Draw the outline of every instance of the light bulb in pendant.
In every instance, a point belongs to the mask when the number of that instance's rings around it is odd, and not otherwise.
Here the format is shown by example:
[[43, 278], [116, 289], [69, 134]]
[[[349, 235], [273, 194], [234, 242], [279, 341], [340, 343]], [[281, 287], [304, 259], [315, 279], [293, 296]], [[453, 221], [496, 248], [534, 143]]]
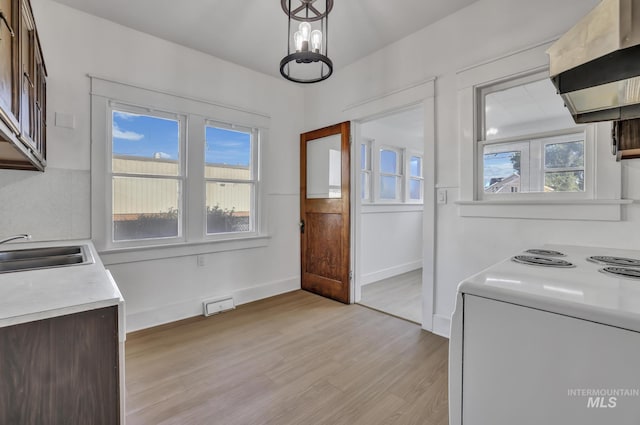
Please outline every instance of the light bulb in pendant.
[[311, 51], [315, 53], [321, 53], [322, 37], [322, 32], [319, 30], [314, 30], [313, 32], [312, 30], [310, 37]]
[[294, 44], [296, 52], [298, 52], [302, 51], [303, 41], [302, 33], [300, 31], [296, 31], [294, 34], [293, 38], [294, 40]]

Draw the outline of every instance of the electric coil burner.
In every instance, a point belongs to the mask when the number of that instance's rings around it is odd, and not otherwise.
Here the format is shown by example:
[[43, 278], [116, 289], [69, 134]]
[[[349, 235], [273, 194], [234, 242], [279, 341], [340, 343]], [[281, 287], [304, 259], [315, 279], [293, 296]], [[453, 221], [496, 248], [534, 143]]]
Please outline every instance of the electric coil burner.
[[591, 256], [587, 258], [587, 260], [594, 263], [607, 265], [609, 266], [632, 267], [640, 267], [640, 259], [627, 258], [623, 257], [609, 256]]
[[640, 269], [624, 267], [619, 267], [609, 266], [611, 267], [606, 267], [599, 270], [601, 272], [605, 274], [623, 278], [636, 280], [640, 280]]
[[537, 256], [543, 256], [558, 257], [562, 257], [567, 256], [563, 253], [558, 251], [545, 249], [529, 249], [524, 252]]
[[557, 258], [539, 256], [529, 255], [519, 255], [512, 257], [512, 261], [522, 264], [534, 266], [546, 267], [563, 268], [570, 268], [575, 267], [575, 265], [565, 260]]

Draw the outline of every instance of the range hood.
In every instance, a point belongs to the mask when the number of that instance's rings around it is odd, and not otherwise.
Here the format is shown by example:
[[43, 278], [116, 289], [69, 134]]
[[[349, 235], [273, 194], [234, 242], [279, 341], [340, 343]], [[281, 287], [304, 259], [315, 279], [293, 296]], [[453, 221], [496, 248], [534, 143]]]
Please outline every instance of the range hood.
[[549, 48], [547, 52], [550, 60], [550, 76], [559, 93], [563, 98], [576, 123], [622, 120], [640, 118], [640, 0], [603, 0], [599, 5]]

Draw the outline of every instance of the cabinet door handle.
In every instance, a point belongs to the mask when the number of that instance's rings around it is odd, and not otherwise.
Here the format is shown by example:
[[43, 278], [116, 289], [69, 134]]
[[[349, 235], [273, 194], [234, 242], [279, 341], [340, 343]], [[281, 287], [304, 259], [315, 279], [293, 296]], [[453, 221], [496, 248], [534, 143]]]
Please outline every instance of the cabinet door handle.
[[10, 33], [11, 37], [15, 37], [15, 34], [13, 29], [2, 11], [0, 11], [0, 18], [5, 24]]
[[34, 88], [34, 85], [28, 73], [26, 72], [23, 73], [24, 76], [27, 80], [31, 88]]

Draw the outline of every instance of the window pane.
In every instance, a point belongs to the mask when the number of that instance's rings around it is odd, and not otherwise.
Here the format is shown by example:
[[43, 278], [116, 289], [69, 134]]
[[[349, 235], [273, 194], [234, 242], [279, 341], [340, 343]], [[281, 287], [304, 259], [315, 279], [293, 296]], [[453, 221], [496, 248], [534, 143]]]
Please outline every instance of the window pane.
[[115, 241], [156, 238], [177, 237], [179, 233], [179, 215], [180, 181], [173, 179], [126, 177], [113, 177], [113, 228]]
[[571, 171], [569, 172], [549, 172], [545, 173], [545, 183], [544, 192], [575, 192], [584, 191], [584, 171]]
[[521, 84], [501, 90], [488, 92], [484, 97], [485, 104], [484, 117], [484, 134], [479, 135], [479, 140], [490, 140], [538, 133], [575, 127], [576, 125], [568, 111], [564, 106], [562, 98], [556, 94], [556, 88], [547, 76], [537, 81]]
[[368, 173], [361, 173], [361, 199], [366, 200], [370, 199], [370, 174]]
[[[207, 171], [211, 165], [224, 165], [224, 168], [219, 168], [216, 170], [232, 174], [237, 173], [238, 177], [233, 176], [228, 178], [233, 178], [250, 179], [250, 174], [246, 172], [249, 171], [251, 166], [251, 133], [207, 126], [205, 131], [206, 145], [205, 160]], [[206, 175], [207, 178], [213, 177], [218, 178], [222, 176], [212, 176]], [[230, 170], [239, 170], [235, 172]]]
[[413, 177], [422, 177], [422, 160], [420, 157], [412, 156], [410, 160], [410, 176]]
[[206, 187], [207, 234], [237, 232], [248, 232], [253, 230], [252, 225], [252, 205], [254, 185], [250, 183], [218, 182], [207, 182]]
[[421, 200], [422, 198], [422, 181], [420, 180], [411, 179], [409, 183], [409, 189], [410, 199], [415, 200]]
[[399, 174], [398, 169], [397, 162], [398, 164], [397, 153], [394, 151], [381, 149], [380, 154], [380, 169], [381, 173], [390, 174]]
[[176, 120], [161, 118], [153, 116], [141, 115], [113, 110], [112, 115], [112, 151], [113, 155], [112, 166], [113, 172], [119, 173], [150, 174], [158, 175], [175, 176], [180, 174], [179, 160], [180, 144], [180, 123]]
[[380, 198], [386, 200], [394, 200], [398, 198], [399, 191], [400, 178], [393, 176], [380, 176]]
[[581, 141], [574, 141], [576, 142], [571, 142], [547, 144], [545, 147], [545, 168], [561, 168], [584, 167], [584, 143]]
[[483, 166], [484, 174], [484, 191], [488, 193], [520, 192], [521, 151], [507, 151], [507, 152], [487, 153], [484, 154], [484, 162]]

